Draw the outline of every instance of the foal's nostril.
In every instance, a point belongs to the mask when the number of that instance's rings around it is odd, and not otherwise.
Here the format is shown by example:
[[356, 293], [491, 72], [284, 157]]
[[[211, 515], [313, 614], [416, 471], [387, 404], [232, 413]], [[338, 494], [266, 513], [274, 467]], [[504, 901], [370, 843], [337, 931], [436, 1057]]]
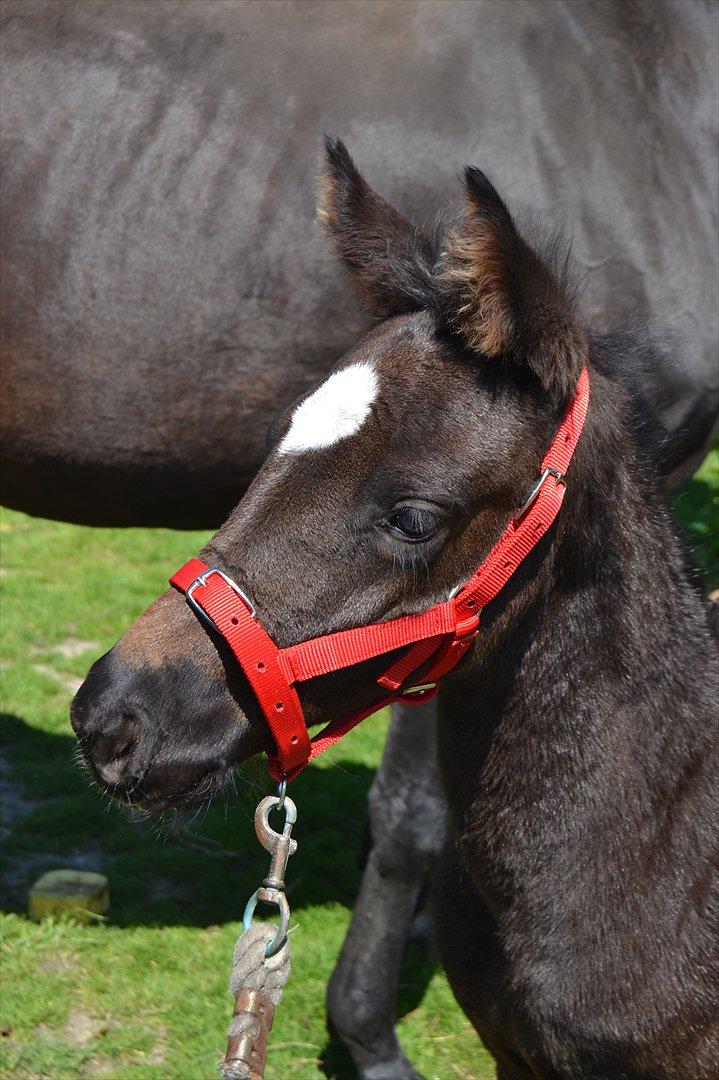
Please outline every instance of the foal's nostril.
[[135, 739], [127, 739], [125, 743], [118, 748], [115, 754], [113, 761], [118, 762], [128, 757], [135, 745]]
[[127, 739], [117, 749], [105, 751], [114, 755], [103, 763], [97, 763], [98, 772], [107, 784], [115, 786], [127, 781], [133, 758], [133, 753], [137, 745], [137, 736]]
[[138, 761], [141, 738], [141, 725], [136, 717], [123, 712], [118, 722], [112, 723], [106, 721], [104, 728], [90, 736], [89, 755], [100, 777], [109, 787], [128, 786], [136, 781], [138, 773]]

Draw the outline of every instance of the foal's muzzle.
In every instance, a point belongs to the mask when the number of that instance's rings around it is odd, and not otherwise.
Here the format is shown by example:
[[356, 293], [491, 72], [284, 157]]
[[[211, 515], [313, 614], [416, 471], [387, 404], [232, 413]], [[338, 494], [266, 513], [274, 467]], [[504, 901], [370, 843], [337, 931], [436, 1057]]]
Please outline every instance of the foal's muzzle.
[[117, 689], [116, 663], [110, 652], [95, 663], [72, 703], [71, 710], [71, 723], [86, 759], [99, 780], [109, 792], [121, 798], [131, 798], [138, 788], [148, 768], [156, 739], [149, 711], [129, 692], [129, 682], [127, 678], [118, 681], [128, 687], [126, 692]]
[[95, 663], [71, 705], [71, 722], [91, 772], [110, 795], [125, 802], [150, 806], [162, 803], [189, 804], [214, 792], [222, 785], [237, 762], [257, 750], [248, 737], [248, 722], [223, 683], [208, 677], [188, 661], [173, 665], [135, 669], [117, 656], [114, 649]]

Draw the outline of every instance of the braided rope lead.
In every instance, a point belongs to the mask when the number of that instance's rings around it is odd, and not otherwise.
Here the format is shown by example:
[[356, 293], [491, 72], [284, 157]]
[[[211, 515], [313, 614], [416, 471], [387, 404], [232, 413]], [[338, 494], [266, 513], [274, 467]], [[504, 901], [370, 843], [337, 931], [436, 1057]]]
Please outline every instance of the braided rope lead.
[[290, 947], [287, 938], [273, 955], [266, 957], [266, 949], [276, 933], [274, 927], [266, 923], [254, 923], [237, 939], [229, 990], [235, 997], [234, 1014], [228, 1030], [228, 1040], [226, 1054], [219, 1067], [222, 1080], [262, 1080], [264, 1073], [268, 1035], [272, 1025], [275, 1009], [279, 1005], [285, 984], [290, 974]]
[[[276, 797], [268, 796], [258, 804], [254, 820], [256, 833], [261, 844], [271, 855], [269, 871], [261, 886], [248, 901], [243, 922], [244, 930], [236, 944], [229, 991], [236, 997], [233, 1018], [229, 1027], [226, 1054], [219, 1067], [223, 1080], [263, 1080], [268, 1035], [290, 971], [290, 949], [287, 937], [289, 914], [284, 879], [288, 860], [297, 848], [297, 842], [291, 836], [292, 828], [298, 817], [295, 803], [286, 794], [286, 785], [282, 782]], [[276, 906], [280, 914], [280, 924], [278, 928], [266, 923], [253, 923], [252, 918], [258, 901]], [[285, 818], [283, 830], [280, 834], [269, 825], [269, 813], [274, 810], [284, 811]]]

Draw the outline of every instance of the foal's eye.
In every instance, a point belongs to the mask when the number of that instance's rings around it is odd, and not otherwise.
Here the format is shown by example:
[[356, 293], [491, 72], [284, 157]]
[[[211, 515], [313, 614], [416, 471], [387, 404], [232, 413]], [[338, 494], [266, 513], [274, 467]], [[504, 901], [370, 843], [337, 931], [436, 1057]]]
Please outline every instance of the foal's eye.
[[413, 505], [406, 505], [396, 508], [385, 520], [385, 524], [391, 532], [408, 542], [416, 543], [428, 540], [436, 533], [438, 525], [433, 513], [426, 508]]

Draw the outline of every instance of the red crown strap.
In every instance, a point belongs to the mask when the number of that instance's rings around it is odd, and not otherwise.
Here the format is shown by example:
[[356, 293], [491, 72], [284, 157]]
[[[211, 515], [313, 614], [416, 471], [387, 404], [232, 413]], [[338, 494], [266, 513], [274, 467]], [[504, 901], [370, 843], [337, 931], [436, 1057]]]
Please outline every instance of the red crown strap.
[[588, 370], [585, 366], [580, 374], [574, 395], [569, 404], [559, 428], [541, 464], [541, 469], [554, 468], [564, 474], [568, 468], [581, 435], [586, 418], [589, 402], [590, 381]]
[[575, 394], [567, 409], [550, 447], [541, 464], [541, 473], [531, 505], [526, 505], [526, 512], [513, 518], [486, 558], [457, 596], [460, 611], [481, 609], [489, 604], [498, 594], [525, 558], [552, 525], [560, 509], [566, 490], [564, 478], [581, 433], [586, 416], [589, 398], [589, 372], [585, 367], [579, 377]]

